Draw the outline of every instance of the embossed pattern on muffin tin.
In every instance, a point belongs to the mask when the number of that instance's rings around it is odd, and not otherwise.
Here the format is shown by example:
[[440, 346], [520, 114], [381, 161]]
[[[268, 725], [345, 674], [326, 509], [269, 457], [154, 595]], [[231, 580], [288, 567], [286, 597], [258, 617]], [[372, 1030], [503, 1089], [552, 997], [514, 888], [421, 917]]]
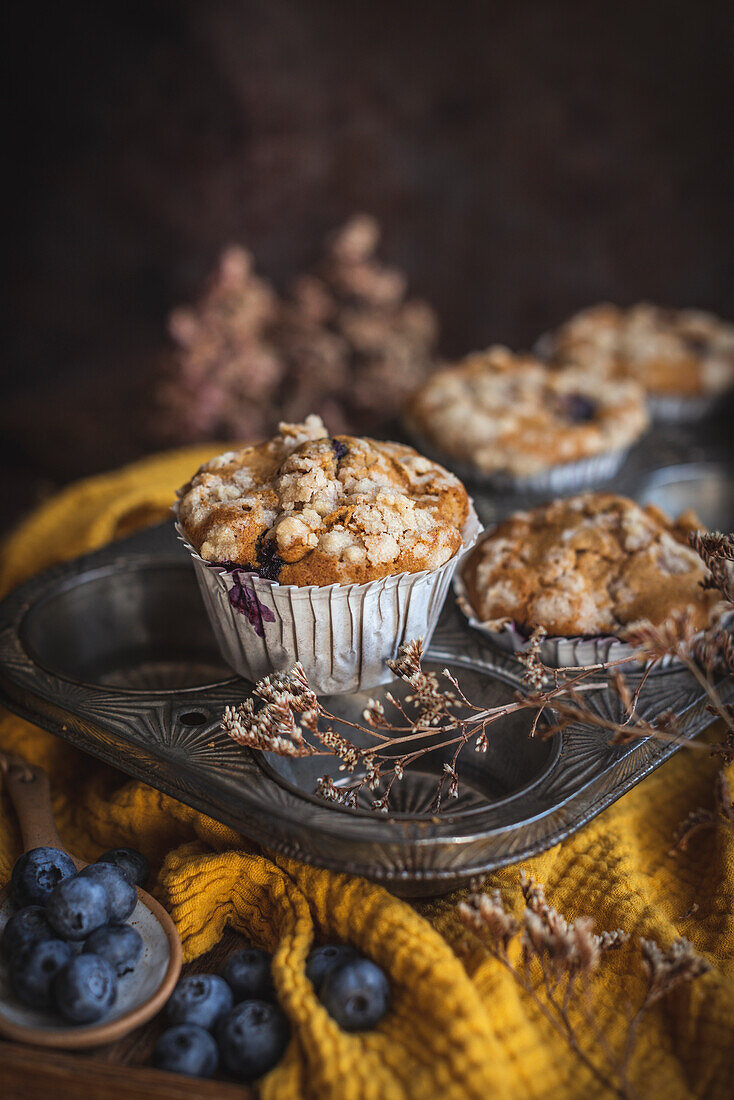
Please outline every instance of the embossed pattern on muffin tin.
[[[313, 797], [313, 774], [306, 768], [240, 748], [218, 729], [223, 706], [245, 700], [251, 687], [223, 665], [197, 593], [194, 574], [185, 552], [176, 544], [172, 527], [153, 528], [121, 543], [50, 570], [13, 591], [0, 606], [0, 700], [16, 712], [105, 761], [228, 824], [265, 847], [319, 865], [370, 877], [407, 896], [449, 891], [472, 875], [531, 856], [570, 835], [676, 751], [676, 746], [647, 739], [619, 749], [594, 727], [575, 726], [549, 742], [527, 739], [528, 717], [521, 714], [496, 729], [491, 752], [467, 759], [464, 793], [437, 816], [426, 812], [443, 759], [437, 752], [396, 789], [391, 815], [338, 808]], [[517, 660], [492, 651], [482, 638], [468, 630], [450, 598], [428, 653], [434, 668], [448, 665], [486, 706], [510, 698], [522, 688]], [[693, 737], [711, 721], [700, 692], [687, 673], [671, 672], [648, 683], [641, 697], [640, 712], [648, 718], [671, 706], [680, 716], [685, 738]], [[619, 714], [619, 700], [605, 687], [587, 699], [603, 715]], [[355, 696], [331, 699], [331, 708], [349, 718], [365, 701]]]

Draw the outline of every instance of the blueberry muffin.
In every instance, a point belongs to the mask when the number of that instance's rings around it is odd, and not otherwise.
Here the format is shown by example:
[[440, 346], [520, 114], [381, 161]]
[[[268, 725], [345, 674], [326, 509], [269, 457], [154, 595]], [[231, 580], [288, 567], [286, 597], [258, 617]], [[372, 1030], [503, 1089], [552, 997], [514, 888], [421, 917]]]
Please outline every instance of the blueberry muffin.
[[634, 382], [613, 380], [581, 370], [553, 372], [531, 355], [516, 355], [500, 346], [472, 355], [458, 365], [438, 372], [415, 394], [407, 410], [406, 420], [409, 430], [449, 459], [465, 463], [483, 475], [509, 475], [520, 478], [560, 465], [614, 451], [622, 451], [645, 431], [648, 421], [643, 392]]
[[297, 586], [362, 583], [390, 575], [437, 569], [452, 558], [462, 545], [462, 529], [469, 513], [469, 498], [459, 479], [405, 445], [343, 435], [330, 437], [320, 418], [311, 416], [302, 424], [281, 424], [277, 435], [270, 441], [223, 454], [205, 464], [179, 493], [178, 517], [188, 539], [205, 561], [234, 565], [280, 584]]
[[688, 533], [700, 526], [690, 512], [673, 522], [653, 506], [641, 507], [629, 499], [609, 493], [587, 493], [509, 517], [476, 545], [463, 570], [464, 588], [476, 616], [496, 631], [511, 623], [527, 636], [537, 627], [544, 627], [550, 637], [563, 637], [612, 635], [623, 638], [628, 630], [643, 623], [659, 625], [675, 612], [687, 612], [695, 629], [704, 629], [717, 619], [722, 608], [720, 594], [700, 587], [706, 571], [700, 558], [687, 544]]
[[652, 396], [693, 398], [720, 394], [734, 387], [734, 327], [708, 313], [691, 310], [671, 310], [643, 303], [624, 309], [606, 303], [581, 311], [540, 343], [555, 366], [581, 367], [611, 379], [636, 379]]

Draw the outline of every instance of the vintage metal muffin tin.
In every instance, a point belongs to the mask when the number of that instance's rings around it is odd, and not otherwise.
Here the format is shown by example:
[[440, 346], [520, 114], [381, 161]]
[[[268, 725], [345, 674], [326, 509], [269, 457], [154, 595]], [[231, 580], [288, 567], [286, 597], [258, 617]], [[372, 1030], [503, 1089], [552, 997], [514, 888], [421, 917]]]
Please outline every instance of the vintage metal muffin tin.
[[[460, 797], [437, 816], [428, 809], [444, 761], [437, 751], [396, 785], [391, 814], [337, 808], [313, 796], [315, 778], [329, 769], [324, 759], [294, 761], [241, 749], [218, 729], [223, 706], [244, 700], [251, 689], [222, 662], [200, 598], [188, 554], [176, 541], [172, 522], [48, 571], [17, 588], [0, 605], [0, 701], [14, 711], [111, 764], [226, 823], [266, 848], [337, 870], [366, 875], [407, 896], [446, 892], [475, 874], [536, 854], [577, 830], [676, 751], [676, 746], [646, 739], [623, 748], [611, 746], [599, 729], [579, 725], [550, 740], [528, 737], [531, 714], [522, 712], [493, 726], [489, 752], [464, 751]], [[450, 666], [472, 699], [490, 706], [522, 690], [520, 666], [467, 626], [450, 596], [428, 654], [435, 667]], [[711, 506], [705, 520], [712, 526], [732, 526], [734, 499], [730, 467], [717, 460], [687, 462], [675, 451], [670, 462], [653, 474], [631, 470], [636, 496], [663, 501], [678, 510], [692, 502]], [[641, 695], [640, 710], [648, 718], [669, 707], [680, 715], [685, 738], [692, 738], [711, 721], [699, 689], [686, 672], [670, 671], [650, 677]], [[345, 718], [359, 716], [368, 696], [350, 694], [329, 701], [332, 711]], [[617, 697], [601, 682], [588, 701], [602, 714], [618, 713]], [[384, 696], [386, 687], [368, 694]]]

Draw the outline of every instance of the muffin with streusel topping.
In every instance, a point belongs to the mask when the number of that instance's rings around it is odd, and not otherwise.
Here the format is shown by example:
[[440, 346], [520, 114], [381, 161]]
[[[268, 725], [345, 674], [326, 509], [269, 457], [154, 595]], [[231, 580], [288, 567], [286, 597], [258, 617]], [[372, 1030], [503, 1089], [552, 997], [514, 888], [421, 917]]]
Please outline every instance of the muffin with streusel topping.
[[[462, 569], [463, 594], [474, 620], [497, 638], [522, 642], [539, 626], [553, 639], [623, 638], [643, 625], [659, 626], [674, 614], [685, 613], [693, 630], [703, 630], [717, 621], [725, 609], [719, 594], [701, 587], [706, 571], [701, 559], [688, 544], [688, 534], [700, 525], [690, 512], [673, 521], [652, 505], [641, 507], [631, 500], [609, 493], [586, 493], [525, 512], [515, 513], [482, 538]], [[586, 646], [592, 660], [599, 660], [599, 648]], [[556, 656], [558, 647], [550, 643], [542, 653]]]
[[414, 396], [406, 412], [408, 428], [415, 437], [427, 440], [434, 450], [468, 477], [470, 473], [513, 487], [544, 488], [565, 480], [573, 489], [596, 479], [600, 472], [607, 477], [619, 467], [628, 447], [642, 435], [648, 424], [643, 392], [635, 382], [610, 380], [584, 371], [553, 372], [531, 355], [517, 355], [499, 346], [471, 355], [457, 365], [436, 373]]
[[331, 437], [319, 417], [311, 416], [303, 424], [282, 424], [274, 439], [221, 455], [204, 465], [179, 492], [176, 511], [181, 533], [194, 556], [199, 579], [226, 659], [251, 680], [302, 661], [319, 691], [354, 690], [390, 677], [383, 664], [403, 640], [431, 633], [460, 551], [472, 541], [478, 527], [466, 490], [455, 476], [405, 445], [343, 435]]
[[581, 311], [539, 342], [539, 347], [554, 366], [573, 369], [583, 368], [610, 379], [633, 379], [641, 384], [647, 393], [654, 416], [684, 419], [712, 410], [717, 400], [734, 389], [734, 326], [709, 313], [696, 310], [672, 310], [642, 302], [626, 309], [605, 303]]

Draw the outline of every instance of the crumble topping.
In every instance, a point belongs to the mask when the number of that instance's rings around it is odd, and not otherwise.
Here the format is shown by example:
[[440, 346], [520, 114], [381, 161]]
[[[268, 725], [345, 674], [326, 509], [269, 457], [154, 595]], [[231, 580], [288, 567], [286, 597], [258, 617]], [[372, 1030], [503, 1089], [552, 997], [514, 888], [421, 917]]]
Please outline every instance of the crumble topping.
[[467, 461], [483, 473], [505, 472], [520, 476], [629, 445], [641, 435], [649, 423], [642, 389], [632, 381], [611, 380], [581, 369], [553, 372], [532, 356], [515, 354], [500, 346], [470, 356], [461, 363], [433, 375], [415, 395], [408, 409], [408, 422], [413, 430], [432, 443], [439, 451], [455, 459]]
[[652, 394], [689, 396], [721, 393], [734, 385], [734, 326], [709, 313], [693, 310], [672, 310], [641, 303], [624, 310], [610, 304], [601, 304], [578, 313], [544, 341], [551, 360], [555, 366], [580, 366], [610, 378], [635, 378]]
[[652, 505], [642, 508], [632, 501], [610, 493], [588, 493], [511, 516], [477, 545], [463, 572], [468, 594], [476, 615], [494, 629], [512, 621], [526, 634], [542, 625], [552, 637], [619, 635], [642, 623], [660, 624], [674, 612], [688, 610], [696, 630], [706, 628], [718, 616], [720, 594], [700, 588], [707, 569], [687, 542], [688, 533], [701, 526], [691, 512], [672, 521]]
[[390, 574], [438, 568], [458, 551], [468, 510], [467, 494], [458, 478], [405, 445], [343, 435], [331, 438], [319, 417], [311, 416], [302, 424], [280, 424], [278, 433], [271, 441], [224, 454], [206, 463], [180, 492], [179, 516], [188, 537], [205, 560], [239, 565], [285, 584], [360, 583]]

